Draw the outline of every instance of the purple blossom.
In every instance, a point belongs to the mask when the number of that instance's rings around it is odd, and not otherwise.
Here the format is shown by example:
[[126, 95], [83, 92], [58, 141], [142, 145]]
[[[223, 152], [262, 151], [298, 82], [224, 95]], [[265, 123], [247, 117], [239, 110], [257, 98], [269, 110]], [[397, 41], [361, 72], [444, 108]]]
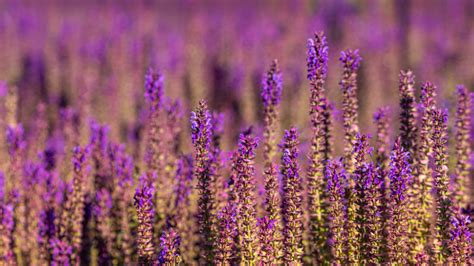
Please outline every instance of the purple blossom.
[[341, 162], [330, 160], [327, 165], [326, 175], [327, 181], [327, 192], [329, 204], [328, 214], [329, 226], [329, 237], [328, 241], [333, 259], [334, 262], [339, 265], [343, 264], [348, 254], [345, 253], [346, 235], [344, 232], [344, 227], [346, 214], [344, 194], [345, 194], [343, 183], [347, 178]]
[[388, 207], [389, 218], [387, 222], [387, 230], [388, 234], [387, 241], [387, 248], [388, 258], [391, 263], [400, 263], [405, 264], [407, 260], [408, 248], [407, 244], [408, 238], [406, 233], [406, 229], [408, 225], [407, 209], [408, 205], [407, 193], [408, 191], [408, 185], [412, 178], [412, 174], [409, 159], [409, 153], [404, 150], [401, 143], [401, 138], [399, 137], [396, 141], [390, 157], [390, 170], [389, 174], [390, 184], [390, 201]]
[[352, 173], [354, 170], [354, 160], [351, 155], [354, 146], [356, 142], [356, 135], [359, 131], [358, 120], [358, 111], [357, 88], [357, 72], [360, 65], [361, 58], [358, 53], [358, 50], [347, 50], [342, 52], [339, 59], [343, 66], [343, 75], [341, 81], [339, 82], [343, 95], [343, 121], [345, 136], [345, 150], [344, 163], [348, 173]]
[[176, 231], [169, 229], [163, 233], [160, 239], [160, 247], [161, 249], [159, 257], [159, 261], [160, 265], [177, 265], [181, 263], [180, 246], [180, 238]]
[[308, 39], [307, 46], [307, 77], [310, 82], [315, 82], [318, 80], [324, 80], [327, 74], [328, 54], [328, 48], [326, 40], [326, 37], [323, 32], [319, 32], [314, 34], [314, 39]]
[[302, 195], [302, 181], [299, 175], [299, 166], [297, 161], [298, 157], [298, 134], [297, 129], [293, 127], [289, 130], [286, 130], [283, 142], [280, 146], [283, 152], [283, 155], [281, 159], [281, 170], [283, 187], [282, 208], [282, 214], [284, 227], [283, 234], [283, 244], [284, 254], [283, 259], [285, 263], [301, 263], [303, 253], [302, 236], [303, 226]]
[[265, 108], [269, 108], [269, 106], [278, 106], [281, 100], [282, 86], [282, 75], [279, 68], [278, 62], [275, 58], [273, 61], [270, 69], [263, 78], [262, 85], [262, 89], [261, 96], [263, 104]]
[[148, 178], [143, 176], [140, 184], [137, 188], [134, 197], [134, 204], [137, 211], [138, 220], [137, 237], [138, 253], [140, 265], [150, 265], [156, 261], [155, 249], [153, 241], [153, 232], [154, 212], [154, 208], [152, 200], [154, 193], [154, 188], [151, 182], [147, 182]]
[[151, 112], [155, 112], [163, 108], [163, 101], [164, 89], [163, 85], [164, 79], [163, 75], [155, 69], [151, 68], [147, 72], [145, 78], [145, 98], [147, 101]]
[[472, 237], [470, 229], [470, 224], [471, 222], [469, 216], [460, 215], [457, 217], [453, 217], [451, 221], [450, 240], [449, 246], [451, 253], [450, 262], [456, 265], [460, 265], [462, 264], [467, 265], [471, 263], [472, 245]]

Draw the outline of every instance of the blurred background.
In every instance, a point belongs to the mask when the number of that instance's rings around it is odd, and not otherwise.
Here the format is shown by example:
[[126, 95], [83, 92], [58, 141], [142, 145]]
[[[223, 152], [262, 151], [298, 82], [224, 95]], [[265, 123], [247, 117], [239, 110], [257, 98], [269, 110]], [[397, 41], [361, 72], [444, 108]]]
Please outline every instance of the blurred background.
[[[18, 101], [17, 119], [29, 130], [38, 116], [47, 116], [50, 131], [59, 126], [59, 116], [69, 110], [86, 123], [91, 118], [110, 124], [112, 138], [127, 143], [140, 137], [145, 107], [143, 96], [143, 80], [147, 67], [155, 67], [164, 73], [167, 97], [181, 99], [184, 112], [183, 127], [189, 129], [187, 116], [199, 99], [206, 98], [212, 108], [224, 114], [226, 125], [226, 148], [231, 148], [239, 131], [246, 126], [255, 125], [261, 118], [260, 93], [262, 76], [274, 58], [278, 59], [282, 68], [284, 83], [282, 114], [282, 126], [286, 128], [291, 124], [303, 129], [308, 123], [308, 103], [309, 87], [306, 78], [306, 41], [318, 30], [326, 33], [330, 49], [330, 60], [327, 90], [330, 100], [335, 104], [335, 117], [339, 117], [340, 93], [338, 82], [341, 76], [342, 67], [338, 60], [340, 51], [347, 48], [359, 49], [363, 60], [359, 78], [360, 127], [369, 132], [373, 130], [372, 115], [378, 106], [391, 105], [393, 118], [398, 115], [398, 74], [401, 69], [413, 69], [418, 89], [423, 81], [432, 81], [438, 86], [440, 103], [447, 108], [455, 101], [454, 89], [456, 84], [464, 84], [470, 89], [474, 88], [474, 0], [395, 0], [391, 1], [365, 0], [337, 0], [199, 1], [186, 0], [170, 1], [71, 1], [15, 1], [1, 0], [0, 5], [0, 77], [8, 86], [1, 86], [0, 98], [13, 93]], [[187, 136], [182, 149], [189, 150], [189, 141]], [[2, 123], [10, 123], [6, 117]], [[87, 131], [82, 138], [87, 140]], [[336, 124], [336, 145], [338, 133]]]

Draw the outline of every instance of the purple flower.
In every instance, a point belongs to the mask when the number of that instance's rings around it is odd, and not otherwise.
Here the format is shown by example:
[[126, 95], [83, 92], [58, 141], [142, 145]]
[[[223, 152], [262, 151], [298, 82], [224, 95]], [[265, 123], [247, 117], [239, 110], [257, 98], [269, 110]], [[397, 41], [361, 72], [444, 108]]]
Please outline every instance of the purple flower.
[[414, 91], [414, 76], [411, 70], [405, 71], [400, 71], [399, 82], [400, 106], [401, 110], [400, 117], [400, 130], [401, 144], [404, 149], [405, 150], [410, 153], [411, 158], [409, 163], [412, 163], [416, 153], [417, 148], [416, 143], [417, 135], [416, 116], [416, 103]]
[[73, 161], [74, 172], [72, 182], [72, 193], [67, 203], [69, 215], [72, 215], [69, 219], [67, 235], [70, 240], [70, 244], [72, 248], [71, 261], [74, 263], [80, 263], [80, 258], [79, 253], [81, 249], [82, 233], [82, 222], [84, 218], [84, 202], [86, 190], [86, 184], [89, 171], [89, 165], [88, 165], [90, 156], [89, 147], [82, 147], [78, 146], [74, 148], [72, 161]]
[[311, 86], [310, 91], [311, 95], [310, 100], [310, 115], [312, 130], [311, 146], [309, 167], [307, 172], [308, 188], [308, 211], [310, 218], [309, 223], [310, 243], [310, 252], [315, 264], [319, 264], [328, 260], [329, 252], [327, 244], [326, 213], [327, 205], [325, 191], [325, 186], [324, 174], [326, 161], [329, 159], [331, 151], [330, 134], [330, 106], [328, 101], [324, 94], [325, 89], [324, 85], [327, 69], [328, 53], [328, 49], [325, 38], [324, 33], [317, 33], [314, 40], [309, 38], [308, 43], [308, 58], [307, 60], [308, 76]]
[[215, 252], [214, 263], [217, 265], [223, 265], [230, 264], [235, 258], [235, 241], [237, 234], [237, 222], [236, 218], [237, 214], [236, 208], [229, 201], [226, 206], [221, 210], [217, 216], [217, 221], [218, 233], [217, 240], [215, 246], [216, 251]]
[[470, 160], [472, 138], [469, 131], [472, 129], [471, 112], [472, 106], [469, 97], [468, 90], [462, 85], [457, 85], [457, 92], [458, 98], [456, 114], [455, 131], [456, 146], [455, 150], [456, 154], [456, 164], [452, 191], [455, 193], [454, 198], [456, 202], [456, 207], [461, 208], [466, 207], [469, 202], [469, 192], [467, 191], [470, 186], [470, 180], [469, 173], [472, 166]]
[[138, 251], [139, 261], [140, 265], [150, 265], [154, 263], [156, 259], [155, 252], [155, 248], [153, 242], [153, 234], [154, 212], [153, 202], [152, 201], [154, 193], [154, 189], [153, 184], [147, 181], [149, 179], [143, 176], [140, 184], [137, 188], [134, 197], [134, 204], [137, 211], [138, 221], [137, 245]]
[[50, 245], [52, 248], [52, 258], [51, 265], [56, 266], [65, 266], [74, 265], [74, 264], [71, 259], [71, 254], [72, 256], [73, 249], [68, 243], [68, 242], [62, 239], [58, 238], [54, 238], [50, 241]]
[[344, 234], [344, 228], [346, 212], [345, 209], [344, 188], [342, 184], [347, 177], [340, 161], [329, 160], [327, 166], [326, 174], [327, 182], [327, 192], [329, 205], [328, 212], [329, 237], [328, 242], [330, 247], [333, 260], [337, 265], [342, 265], [345, 261], [346, 256], [345, 252], [346, 238], [346, 234]]
[[173, 229], [169, 229], [163, 233], [160, 239], [160, 247], [161, 249], [159, 257], [159, 261], [160, 265], [179, 265], [182, 260], [180, 253], [180, 238], [178, 234]]
[[145, 99], [147, 100], [151, 113], [163, 109], [163, 102], [164, 88], [163, 86], [164, 78], [162, 74], [156, 70], [151, 67], [146, 74], [145, 79]]
[[328, 48], [326, 40], [326, 37], [323, 32], [319, 32], [314, 34], [314, 39], [308, 39], [307, 46], [307, 77], [310, 82], [315, 84], [319, 80], [324, 80], [327, 74], [328, 54]]
[[273, 250], [274, 246], [273, 242], [277, 239], [275, 234], [276, 232], [276, 220], [271, 220], [266, 216], [259, 219], [257, 225], [259, 230], [258, 234], [260, 246], [259, 257], [259, 261], [264, 265], [272, 265], [276, 263], [277, 259], [275, 256], [276, 252]]
[[409, 161], [409, 154], [402, 146], [400, 136], [396, 141], [390, 157], [390, 170], [389, 174], [390, 184], [390, 201], [388, 205], [388, 210], [389, 218], [387, 222], [387, 233], [388, 231], [387, 246], [388, 258], [390, 263], [398, 263], [405, 264], [407, 260], [408, 248], [408, 238], [406, 233], [406, 229], [408, 225], [408, 215], [407, 217], [408, 200], [407, 196], [408, 188], [407, 183], [408, 185], [412, 178], [412, 174]]
[[470, 224], [471, 222], [469, 216], [459, 215], [459, 217], [453, 217], [451, 221], [450, 240], [449, 247], [451, 252], [450, 263], [453, 263], [455, 265], [468, 265], [471, 263], [472, 243], [472, 237], [470, 229]]
[[278, 65], [278, 61], [275, 59], [273, 61], [270, 69], [264, 77], [262, 83], [262, 89], [261, 96], [264, 107], [267, 108], [270, 106], [275, 106], [279, 105], [281, 99], [282, 87], [282, 76]]
[[26, 147], [26, 143], [24, 135], [24, 130], [21, 124], [20, 124], [16, 126], [8, 126], [7, 128], [7, 132], [6, 136], [7, 140], [9, 154], [12, 159], [16, 158], [18, 156], [22, 156], [22, 154]]
[[284, 262], [289, 264], [294, 263], [301, 263], [303, 253], [302, 236], [303, 226], [302, 195], [302, 181], [299, 175], [299, 166], [297, 161], [298, 157], [298, 133], [295, 127], [285, 131], [284, 139], [280, 147], [283, 151], [283, 155], [281, 159], [281, 170], [283, 187], [282, 208], [282, 214], [284, 227], [283, 234], [284, 237], [283, 242], [284, 254], [283, 258]]
[[212, 158], [210, 149], [212, 129], [211, 122], [211, 115], [208, 109], [206, 102], [201, 100], [196, 111], [191, 113], [191, 132], [195, 151], [194, 170], [194, 175], [197, 182], [197, 190], [199, 191], [198, 208], [198, 212], [197, 216], [199, 229], [198, 230], [200, 238], [199, 247], [200, 245], [200, 258], [203, 264], [212, 263], [213, 259], [212, 255], [213, 243], [215, 236], [215, 222], [213, 217], [215, 206], [215, 196], [212, 192], [215, 181], [214, 170], [212, 166]]
[[15, 260], [13, 251], [12, 246], [13, 240], [14, 220], [13, 205], [9, 204], [0, 203], [0, 259], [0, 263], [7, 265], [15, 264]]
[[352, 157], [352, 153], [356, 140], [356, 135], [359, 131], [357, 109], [358, 111], [357, 88], [357, 72], [360, 65], [361, 58], [358, 53], [358, 50], [348, 50], [341, 52], [340, 60], [343, 65], [343, 77], [339, 83], [343, 94], [343, 122], [345, 134], [345, 150], [344, 163], [347, 170], [350, 175], [354, 170], [354, 160]]
[[448, 245], [450, 236], [449, 231], [453, 209], [450, 190], [449, 189], [448, 163], [447, 144], [447, 116], [445, 112], [440, 110], [433, 110], [433, 132], [432, 136], [433, 146], [433, 152], [432, 156], [435, 164], [433, 172], [436, 195], [437, 206], [436, 211], [437, 218], [436, 216], [435, 255], [436, 261], [439, 263], [445, 263], [449, 256], [449, 249]]
[[239, 140], [238, 154], [233, 166], [237, 173], [236, 184], [239, 199], [238, 206], [238, 217], [240, 245], [240, 250], [242, 257], [242, 263], [247, 264], [252, 264], [256, 263], [258, 256], [257, 234], [255, 204], [256, 200], [255, 193], [256, 188], [255, 181], [255, 171], [254, 167], [255, 153], [258, 143], [256, 139], [250, 135], [250, 132], [241, 133]]

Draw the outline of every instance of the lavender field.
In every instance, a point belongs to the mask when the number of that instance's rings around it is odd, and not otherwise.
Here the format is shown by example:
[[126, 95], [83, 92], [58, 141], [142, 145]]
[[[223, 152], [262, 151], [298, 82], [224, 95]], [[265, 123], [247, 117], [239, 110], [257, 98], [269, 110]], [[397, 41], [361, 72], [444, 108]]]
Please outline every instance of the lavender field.
[[0, 265], [410, 265], [469, 265], [473, 262], [474, 170], [474, 0], [294, 0], [234, 0], [119, 1], [0, 0]]

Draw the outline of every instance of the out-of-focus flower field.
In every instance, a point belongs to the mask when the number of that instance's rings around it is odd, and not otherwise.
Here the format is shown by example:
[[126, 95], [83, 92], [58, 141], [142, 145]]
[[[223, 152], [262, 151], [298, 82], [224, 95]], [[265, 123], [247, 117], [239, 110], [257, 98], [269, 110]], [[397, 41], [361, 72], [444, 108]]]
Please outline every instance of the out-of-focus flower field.
[[176, 1], [128, 0], [113, 1], [0, 0], [0, 265], [446, 265], [470, 265], [472, 254], [471, 234], [474, 198], [473, 166], [474, 2], [470, 0], [399, 0], [395, 1], [353, 0]]

